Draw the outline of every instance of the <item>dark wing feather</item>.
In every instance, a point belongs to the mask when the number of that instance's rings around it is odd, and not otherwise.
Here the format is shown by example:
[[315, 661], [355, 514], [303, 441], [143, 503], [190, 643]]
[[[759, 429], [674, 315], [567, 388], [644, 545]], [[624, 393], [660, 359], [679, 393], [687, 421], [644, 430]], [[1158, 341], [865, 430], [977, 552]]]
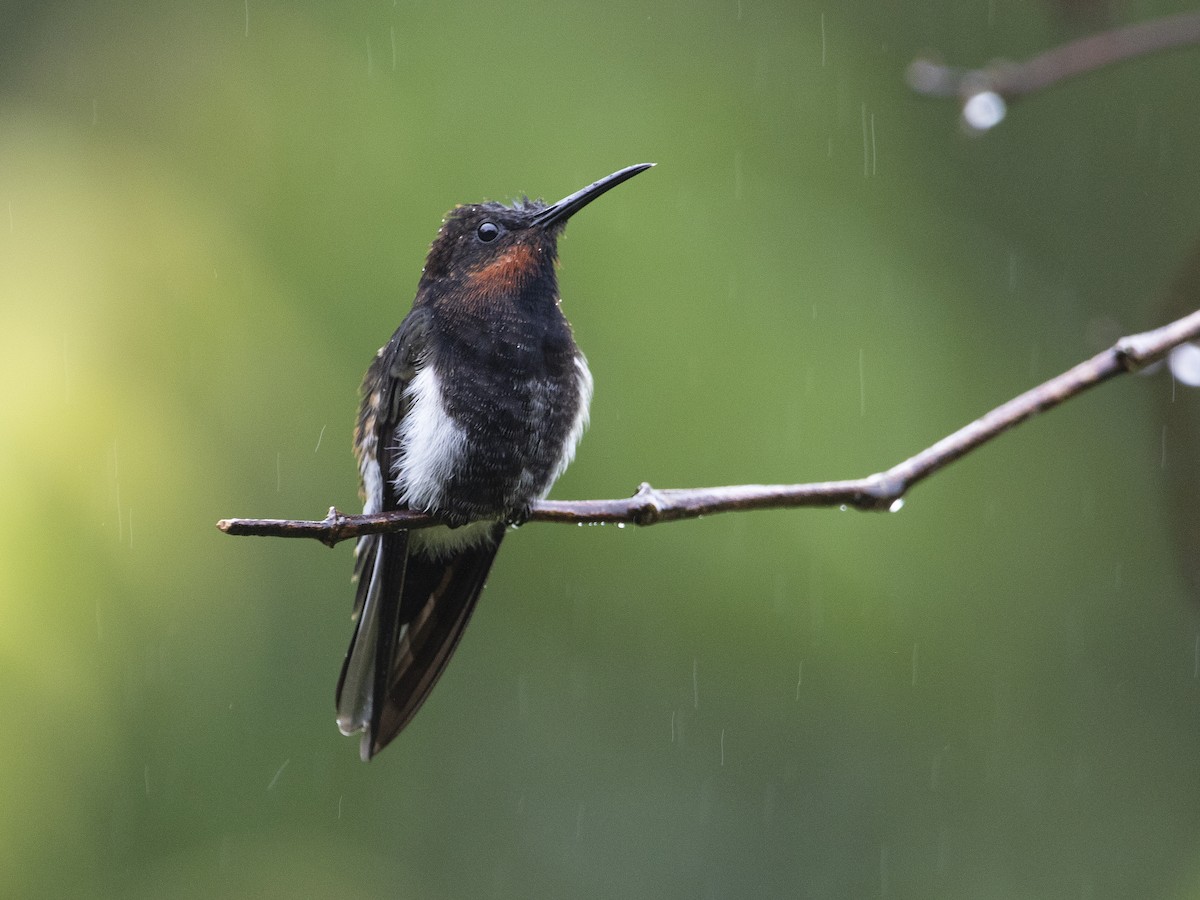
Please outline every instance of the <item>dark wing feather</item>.
[[[361, 537], [356, 548], [355, 576], [357, 587], [354, 608], [355, 630], [342, 667], [336, 691], [337, 722], [345, 734], [364, 731], [364, 756], [367, 738], [376, 731], [383, 704], [374, 700], [386, 693], [393, 654], [398, 637], [408, 549], [407, 532]], [[362, 385], [362, 398], [355, 437], [355, 451], [362, 471], [374, 463], [379, 474], [378, 497], [366, 496], [373, 486], [364, 483], [365, 505], [382, 511], [399, 507], [392, 477], [396, 430], [407, 411], [405, 392], [425, 352], [428, 329], [428, 310], [416, 306], [372, 363]]]

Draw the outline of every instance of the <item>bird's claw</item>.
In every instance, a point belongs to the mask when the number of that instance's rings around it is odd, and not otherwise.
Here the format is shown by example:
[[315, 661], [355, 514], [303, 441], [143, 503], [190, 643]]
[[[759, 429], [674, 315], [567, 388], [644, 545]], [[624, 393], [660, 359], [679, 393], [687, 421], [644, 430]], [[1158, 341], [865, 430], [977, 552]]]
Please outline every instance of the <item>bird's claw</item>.
[[531, 517], [533, 511], [532, 504], [528, 504], [510, 514], [505, 523], [510, 527], [517, 528], [526, 523]]

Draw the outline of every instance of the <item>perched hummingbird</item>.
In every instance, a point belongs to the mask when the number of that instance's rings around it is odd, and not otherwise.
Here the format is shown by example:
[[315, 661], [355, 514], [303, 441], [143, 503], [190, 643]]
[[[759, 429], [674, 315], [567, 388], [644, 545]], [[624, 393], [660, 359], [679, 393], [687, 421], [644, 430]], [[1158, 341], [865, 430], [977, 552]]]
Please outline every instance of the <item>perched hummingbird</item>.
[[526, 199], [507, 206], [493, 202], [456, 207], [448, 214], [428, 254], [412, 308], [386, 346], [379, 350], [365, 377], [354, 442], [366, 514], [407, 507], [439, 515], [448, 525], [359, 538], [355, 552], [355, 628], [336, 691], [337, 722], [344, 735], [362, 732], [361, 757], [367, 761], [395, 738], [421, 706], [457, 645], [481, 591], [507, 524], [519, 524], [570, 463], [588, 420], [593, 379], [561, 308], [556, 275], [557, 242], [569, 217], [595, 199], [653, 164], [626, 167], [551, 205]]

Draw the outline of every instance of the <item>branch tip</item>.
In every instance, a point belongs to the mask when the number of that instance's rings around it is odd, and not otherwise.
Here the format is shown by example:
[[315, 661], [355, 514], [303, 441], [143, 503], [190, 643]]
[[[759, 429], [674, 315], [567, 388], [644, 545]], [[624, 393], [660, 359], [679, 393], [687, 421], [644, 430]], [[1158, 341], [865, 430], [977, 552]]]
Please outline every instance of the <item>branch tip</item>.
[[1200, 11], [1193, 10], [1100, 32], [1059, 45], [1024, 61], [998, 60], [982, 68], [971, 70], [947, 66], [927, 58], [915, 60], [907, 70], [907, 83], [916, 92], [927, 96], [968, 98], [976, 93], [993, 92], [1008, 101], [1040, 91], [1066, 80], [1130, 59], [1190, 44], [1200, 43]]

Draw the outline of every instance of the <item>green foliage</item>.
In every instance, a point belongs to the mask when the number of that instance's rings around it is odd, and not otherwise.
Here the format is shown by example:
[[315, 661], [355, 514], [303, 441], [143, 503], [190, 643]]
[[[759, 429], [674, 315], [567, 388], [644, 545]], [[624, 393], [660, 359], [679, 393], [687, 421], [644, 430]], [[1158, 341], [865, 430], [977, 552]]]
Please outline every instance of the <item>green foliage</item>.
[[1012, 434], [919, 487], [898, 516], [806, 511], [731, 516], [648, 529], [526, 527], [506, 542], [480, 610], [447, 674], [410, 730], [369, 767], [333, 725], [332, 692], [350, 625], [349, 547], [222, 537], [212, 526], [222, 515], [313, 516], [356, 506], [349, 442], [360, 374], [405, 312], [440, 216], [456, 202], [566, 193], [629, 162], [660, 165], [572, 222], [561, 247], [564, 305], [597, 378], [591, 430], [555, 497], [625, 496], [644, 478], [662, 486], [852, 478], [886, 466], [1124, 333], [1166, 321], [1158, 300], [1196, 234], [1196, 51], [1124, 66], [1021, 102], [997, 131], [974, 142], [957, 133], [953, 106], [909, 96], [901, 77], [910, 58], [932, 45], [964, 65], [1033, 52], [1062, 38], [1034, 6], [1015, 2], [899, 4], [283, 4], [44, 4], [15, 13], [0, 41], [0, 482], [3, 486], [0, 787], [0, 872], [12, 897], [1187, 897], [1197, 883], [1200, 615], [1177, 574], [1161, 466], [1196, 466], [1164, 452], [1165, 376], [1122, 380]]

